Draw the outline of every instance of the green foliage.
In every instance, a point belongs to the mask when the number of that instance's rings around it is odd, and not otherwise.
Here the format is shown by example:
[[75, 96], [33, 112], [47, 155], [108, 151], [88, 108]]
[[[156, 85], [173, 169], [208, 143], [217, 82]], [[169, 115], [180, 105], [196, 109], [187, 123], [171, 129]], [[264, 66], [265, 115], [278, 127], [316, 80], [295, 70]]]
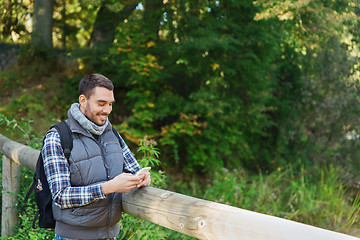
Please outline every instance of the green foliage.
[[[266, 19], [257, 14], [257, 7], [249, 3], [228, 2], [224, 3], [199, 1], [190, 7], [174, 1], [174, 5], [166, 4], [163, 10], [167, 14], [161, 29], [164, 33], [157, 38], [150, 34], [149, 37], [143, 37], [146, 24], [138, 15], [129, 21], [121, 24], [114, 44], [107, 59], [109, 63], [122, 64], [112, 78], [118, 86], [126, 87], [126, 96], [125, 100], [129, 116], [124, 124], [124, 129], [135, 138], [141, 138], [142, 133], [157, 137], [167, 164], [182, 168], [190, 172], [205, 168], [207, 171], [225, 166], [244, 166], [251, 169], [267, 169], [272, 170], [288, 161], [297, 162], [299, 158], [311, 163], [317, 157], [305, 155], [316, 151], [313, 147], [320, 149], [329, 147], [324, 138], [316, 140], [316, 144], [307, 136], [311, 123], [304, 123], [303, 118], [313, 120], [311, 109], [318, 109], [317, 116], [323, 119], [335, 120], [319, 123], [323, 129], [332, 129], [332, 137], [336, 131], [335, 141], [339, 141], [342, 133], [340, 123], [338, 130], [330, 127], [339, 119], [327, 116], [326, 107], [335, 114], [342, 110], [347, 111], [356, 98], [343, 82], [339, 87], [339, 81], [349, 76], [353, 61], [339, 45], [339, 40], [334, 38], [326, 43], [330, 32], [324, 32], [316, 43], [317, 48], [301, 45], [301, 42], [294, 42], [295, 36], [287, 36], [285, 31], [290, 31], [291, 24], [275, 19]], [[313, 83], [315, 77], [324, 94], [334, 95], [330, 88], [342, 89], [339, 99], [348, 99], [340, 109], [332, 105], [327, 97], [318, 95]], [[336, 59], [333, 63], [342, 62], [342, 71], [330, 72], [336, 68], [320, 57], [330, 56]], [[322, 97], [323, 108], [314, 104]], [[321, 64], [320, 68], [308, 68], [304, 66], [316, 66], [317, 61]], [[357, 116], [358, 110], [354, 106], [352, 112]], [[324, 76], [334, 76], [330, 82]], [[197, 13], [189, 16], [187, 10]], [[303, 152], [304, 143], [309, 149]], [[339, 153], [334, 147], [331, 151]], [[330, 52], [323, 46], [329, 46]], [[253, 21], [254, 16], [260, 21]], [[329, 73], [324, 75], [325, 68]], [[310, 116], [302, 116], [303, 112]]]
[[66, 111], [63, 111], [70, 105], [74, 98], [74, 93], [67, 88], [72, 84], [71, 79], [68, 75], [74, 70], [74, 64], [65, 64], [70, 59], [51, 59], [45, 60], [33, 55], [32, 50], [21, 50], [21, 61], [13, 67], [0, 73], [0, 87], [2, 90], [2, 97], [0, 100], [0, 113], [4, 114], [10, 118], [19, 120], [22, 118], [35, 119], [33, 126], [40, 135], [44, 134], [53, 123], [66, 116]]
[[235, 170], [222, 169], [214, 173], [214, 178], [208, 182], [205, 187], [194, 182], [188, 186], [179, 183], [176, 187], [178, 191], [209, 200], [249, 210], [292, 220], [328, 229], [343, 232], [351, 231], [349, 229], [358, 227], [360, 223], [358, 218], [359, 208], [359, 196], [357, 193], [353, 197], [352, 193], [347, 191], [341, 178], [343, 170], [331, 165], [327, 167], [316, 165], [309, 171], [304, 168], [297, 171], [292, 167], [285, 167], [266, 175], [250, 175], [247, 171], [234, 169]]
[[[120, 222], [121, 231], [117, 239], [182, 239], [193, 239], [184, 235], [173, 231], [152, 223], [135, 217], [124, 213]], [[146, 135], [141, 141], [137, 151], [143, 156], [137, 160], [142, 167], [150, 166], [152, 167], [151, 174], [151, 186], [161, 188], [166, 188], [166, 176], [164, 172], [155, 170], [160, 163], [158, 159], [159, 153], [158, 149], [155, 147], [156, 143], [153, 139], [149, 139]]]
[[26, 21], [30, 20], [30, 16], [28, 13], [28, 9], [30, 6], [30, 1], [20, 1], [20, 2], [13, 0], [6, 1], [0, 1], [0, 34], [1, 32], [0, 38], [2, 42], [5, 40], [9, 41], [26, 42], [30, 37], [29, 30], [26, 25]]
[[[316, 53], [309, 51], [301, 60], [298, 67], [306, 74], [300, 75], [297, 86], [301, 87], [301, 93], [294, 89], [290, 91], [298, 94], [294, 94], [292, 102], [288, 102], [280, 105], [281, 112], [276, 117], [282, 132], [278, 139], [284, 143], [283, 148], [279, 153], [286, 157], [288, 161], [297, 162], [299, 158], [305, 164], [311, 164], [316, 161], [319, 162], [341, 162], [349, 158], [355, 157], [357, 153], [352, 147], [355, 141], [349, 141], [345, 136], [347, 132], [358, 131], [358, 119], [359, 107], [355, 89], [349, 87], [347, 80], [351, 74], [353, 66], [356, 60], [344, 51], [344, 46], [338, 42], [338, 38], [333, 38], [325, 44], [322, 50]], [[279, 97], [279, 101], [290, 101], [288, 95], [284, 91]], [[335, 157], [338, 154], [339, 158]]]
[[[176, 177], [187, 179], [196, 174], [210, 176], [221, 168], [235, 169], [246, 176], [243, 183], [232, 172], [224, 174], [229, 178], [215, 183], [214, 193], [205, 193], [211, 198], [222, 184], [227, 187], [226, 196], [213, 198], [220, 201], [243, 205], [263, 212], [310, 222], [318, 212], [308, 209], [339, 205], [349, 210], [345, 215], [335, 208], [328, 216], [337, 214], [349, 220], [357, 212], [341, 202], [340, 195], [346, 195], [341, 186], [331, 182], [329, 173], [338, 167], [344, 169], [341, 180], [358, 191], [357, 181], [360, 169], [356, 161], [359, 156], [359, 69], [359, 8], [355, 1], [264, 1], [213, 0], [183, 1], [175, 0], [142, 2], [126, 19], [114, 18], [113, 23], [115, 35], [102, 35], [111, 38], [105, 46], [77, 49], [89, 42], [95, 24], [106, 24], [100, 19], [108, 19], [98, 11], [102, 6], [114, 13], [119, 13], [138, 1], [91, 0], [85, 2], [67, 1], [57, 2], [54, 9], [54, 45], [74, 50], [71, 54], [79, 64], [78, 69], [67, 72], [56, 64], [31, 58], [24, 54], [21, 62], [29, 67], [15, 68], [0, 74], [0, 87], [6, 99], [1, 99], [0, 112], [11, 118], [35, 118], [36, 129], [46, 126], [55, 118], [65, 117], [64, 111], [76, 97], [77, 83], [85, 73], [100, 72], [114, 81], [116, 102], [111, 118], [112, 123], [118, 124], [122, 134], [136, 144], [146, 135], [158, 143], [156, 147], [142, 143], [142, 151], [151, 152], [143, 166], [157, 163], [158, 158], [155, 153], [159, 149], [163, 161], [155, 168], [177, 173]], [[29, 2], [24, 1], [16, 5], [14, 1], [0, 3], [5, 11], [1, 18], [0, 29], [12, 31], [28, 41], [29, 33], [16, 27], [25, 25]], [[335, 164], [321, 174], [305, 174], [303, 182], [291, 180], [292, 187], [286, 186], [285, 197], [269, 198], [273, 192], [280, 193], [276, 186], [284, 178], [291, 178], [308, 172], [282, 170], [290, 163], [296, 169], [301, 166], [308, 170], [315, 165]], [[339, 219], [322, 216], [318, 225], [340, 230]], [[339, 195], [330, 199], [320, 187], [337, 189]], [[126, 237], [145, 236], [144, 230], [126, 232]], [[248, 176], [249, 171], [266, 173], [259, 179]], [[202, 187], [193, 179], [190, 187], [193, 192]], [[235, 196], [236, 191], [249, 194], [251, 198]], [[154, 227], [133, 220], [142, 229]], [[12, 30], [10, 23], [14, 19], [18, 19]], [[296, 188], [307, 194], [294, 193]], [[249, 181], [260, 182], [251, 187]], [[32, 49], [28, 48], [27, 54], [31, 56]], [[311, 180], [320, 185], [310, 185]], [[5, 133], [12, 132], [7, 126]], [[306, 196], [317, 200], [311, 202]], [[214, 179], [221, 179], [219, 173]], [[261, 202], [267, 203], [261, 208]]]
[[[269, 33], [275, 33], [265, 24], [252, 22], [256, 10], [251, 3], [239, 4], [231, 1], [227, 7], [214, 3], [200, 1], [190, 7], [185, 5], [185, 10], [180, 2], [175, 1], [175, 5], [165, 4], [164, 11], [172, 22], [165, 19], [161, 29], [165, 33], [158, 37], [149, 32], [144, 38], [144, 32], [149, 24], [135, 14], [131, 21], [121, 23], [115, 42], [106, 58], [110, 64], [122, 65], [117, 71], [112, 78], [116, 85], [126, 89], [126, 103], [131, 113], [125, 124], [128, 133], [139, 139], [142, 132], [159, 138], [160, 147], [168, 160], [167, 163], [191, 171], [204, 167], [208, 170], [221, 167], [225, 163], [236, 166], [242, 165], [253, 166], [261, 163], [253, 163], [258, 160], [270, 162], [271, 158], [260, 151], [258, 142], [268, 134], [267, 130], [271, 125], [267, 112], [271, 110], [270, 102], [272, 98], [271, 93], [271, 82], [267, 81], [267, 71], [270, 67], [273, 52], [269, 42], [277, 40]], [[193, 11], [196, 15], [187, 15], [186, 9]], [[241, 25], [240, 21], [248, 21], [248, 26]], [[147, 9], [143, 12], [137, 11], [145, 18]], [[242, 15], [234, 14], [244, 10]], [[156, 19], [151, 19], [155, 25]], [[235, 29], [230, 33], [228, 29]]]
[[11, 89], [15, 89], [20, 87], [22, 83], [21, 79], [23, 78], [18, 78], [14, 77], [15, 73], [16, 72], [8, 71], [7, 74], [1, 73], [0, 74], [0, 82], [2, 89], [2, 93], [5, 95]]
[[165, 235], [163, 230], [158, 226], [132, 216], [127, 214], [123, 214], [122, 219], [121, 223], [120, 221], [121, 227], [121, 231], [118, 237], [116, 238], [121, 239], [151, 239], [155, 236], [159, 239], [165, 239], [166, 235]]
[[117, 238], [118, 239], [157, 239], [195, 239], [185, 235], [160, 226], [147, 221], [142, 220], [127, 214], [123, 214], [120, 224], [121, 229], [120, 233]]
[[76, 0], [76, 1], [65, 0], [63, 1], [55, 1], [54, 5], [54, 11], [55, 13], [53, 19], [53, 29], [54, 47], [60, 47], [64, 49], [74, 49], [83, 46], [87, 44], [90, 38], [91, 34], [91, 30], [95, 21], [97, 11], [100, 5], [100, 1], [87, 1], [85, 2]]
[[123, 214], [122, 219], [120, 223], [121, 227], [121, 231], [117, 239], [128, 239], [126, 240], [133, 239], [170, 239], [185, 239], [183, 240], [189, 239], [189, 240], [194, 238], [176, 232], [157, 225], [147, 221], [142, 220], [127, 214]]
[[[26, 209], [21, 212], [19, 212], [19, 221], [14, 231], [16, 234], [13, 236], [6, 239], [13, 240], [25, 239], [38, 240], [53, 239], [54, 234], [54, 230], [40, 229], [41, 228], [33, 229], [32, 227], [33, 219], [36, 213], [37, 209], [36, 204], [34, 203], [30, 203], [26, 208]], [[22, 199], [23, 201], [23, 196]]]
[[318, 50], [323, 48], [322, 44], [326, 43], [329, 38], [335, 36], [349, 33], [355, 27], [359, 20], [359, 17], [356, 12], [358, 8], [356, 3], [353, 1], [346, 1], [342, 0], [334, 2], [322, 1], [304, 1], [288, 0], [281, 2], [270, 0], [272, 1], [257, 0], [254, 5], [260, 6], [260, 10], [256, 15], [255, 19], [259, 20], [275, 18], [283, 22], [289, 35], [287, 41], [295, 46], [299, 51], [304, 50]]
[[[44, 129], [44, 126], [50, 127], [54, 120], [56, 113], [48, 111], [48, 107], [44, 107], [43, 102], [46, 92], [43, 90], [39, 90], [36, 95], [25, 91], [22, 95], [17, 98], [12, 100], [6, 107], [3, 111], [0, 111], [9, 116], [16, 119], [20, 119], [21, 122], [25, 119], [21, 116], [26, 116], [30, 119], [37, 119], [34, 124], [37, 129], [41, 128], [44, 134], [47, 129]], [[49, 105], [56, 103], [53, 101], [48, 101]], [[8, 130], [4, 130], [5, 133]]]
[[143, 167], [148, 167], [148, 166], [152, 167], [151, 176], [151, 185], [155, 187], [162, 188], [166, 188], [166, 175], [161, 171], [155, 171], [156, 167], [158, 167], [160, 163], [160, 161], [158, 158], [160, 153], [158, 149], [156, 146], [157, 144], [155, 140], [147, 138], [149, 136], [145, 136], [141, 141], [140, 139], [140, 144], [137, 150], [142, 156], [140, 159], [138, 159], [139, 164]]
[[[28, 191], [33, 180], [33, 171], [25, 168], [21, 168], [20, 188], [20, 192], [18, 194], [18, 200], [17, 207], [19, 219], [17, 224], [14, 230], [14, 235], [11, 237], [5, 238], [10, 240], [29, 239], [36, 240], [49, 239], [53, 239], [54, 234], [54, 230], [40, 229], [42, 228], [32, 229], [33, 220], [37, 210], [37, 207], [34, 198], [30, 197], [27, 203], [24, 203], [24, 198]], [[35, 144], [31, 144], [38, 149], [42, 144], [38, 142]]]
[[38, 145], [39, 140], [35, 134], [32, 125], [33, 121], [31, 120], [26, 120], [22, 118], [20, 121], [13, 119], [10, 120], [8, 117], [1, 113], [0, 114], [0, 126], [2, 126], [2, 134], [9, 134], [8, 137], [19, 138], [22, 140], [26, 141], [29, 146], [33, 148], [39, 148], [39, 143]]
[[[41, 239], [52, 239], [53, 235], [52, 231], [44, 229], [38, 229], [35, 231], [32, 227], [32, 223], [37, 209], [35, 201], [32, 197], [29, 199], [28, 203], [24, 203], [23, 201], [28, 190], [33, 180], [33, 172], [25, 168], [21, 168], [20, 187], [20, 192], [16, 194], [18, 194], [18, 199], [17, 208], [19, 216], [19, 220], [17, 225], [14, 231], [14, 236], [6, 238], [15, 240], [20, 239], [30, 239], [34, 240]], [[19, 139], [23, 139], [29, 147], [37, 149], [41, 148], [41, 140], [37, 138], [34, 132], [32, 125], [33, 121], [31, 120], [26, 120], [22, 119], [18, 121], [14, 119], [10, 119], [6, 116], [0, 113], [0, 123], [1, 129], [5, 129], [7, 130], [0, 133], [4, 134], [9, 133], [8, 137], [15, 137]]]
[[[77, 50], [72, 53], [79, 62], [79, 69], [83, 72], [57, 80], [63, 84], [57, 89], [74, 89], [84, 72], [101, 72], [114, 81], [116, 98], [121, 100], [119, 106], [114, 108], [114, 118], [123, 122], [122, 127], [131, 139], [140, 139], [145, 135], [156, 138], [166, 165], [189, 172], [206, 172], [223, 167], [245, 167], [252, 170], [273, 170], [289, 161], [295, 163], [300, 161], [310, 165], [315, 161], [332, 161], [334, 155], [341, 153], [343, 158], [350, 158], [342, 153], [351, 147], [344, 140], [344, 128], [349, 126], [349, 131], [358, 131], [356, 92], [358, 81], [357, 61], [358, 51], [357, 24], [359, 20], [356, 3], [345, 1], [330, 2], [324, 1], [213, 1], [144, 1], [130, 14], [136, 1], [101, 1], [95, 0], [84, 3], [77, 1], [56, 2], [54, 9], [54, 27], [55, 45]], [[20, 110], [20, 114], [34, 116], [42, 113], [37, 97], [21, 96], [6, 113]], [[90, 41], [96, 32], [90, 33], [96, 27], [110, 22], [115, 34], [98, 33], [102, 36], [108, 38], [106, 46], [99, 45], [94, 48], [76, 49]], [[0, 76], [0, 83], [6, 90], [23, 84], [18, 79], [28, 79], [31, 73], [15, 70]], [[50, 99], [50, 109], [55, 108], [60, 101], [59, 111], [68, 104], [65, 99], [50, 95], [47, 87], [45, 94], [39, 97]], [[32, 70], [40, 75], [47, 75], [46, 67]], [[119, 13], [122, 17], [112, 19], [104, 16], [108, 13]], [[14, 16], [21, 16], [25, 10], [15, 9]], [[71, 90], [71, 99], [75, 99], [76, 92]]]

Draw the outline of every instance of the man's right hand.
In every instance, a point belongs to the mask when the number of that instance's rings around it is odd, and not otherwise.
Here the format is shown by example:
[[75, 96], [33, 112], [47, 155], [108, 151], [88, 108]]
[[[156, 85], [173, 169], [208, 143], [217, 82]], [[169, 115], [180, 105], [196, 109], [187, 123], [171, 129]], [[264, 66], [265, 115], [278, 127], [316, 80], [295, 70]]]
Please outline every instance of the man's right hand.
[[143, 181], [143, 176], [137, 176], [130, 173], [123, 173], [121, 174], [120, 174], [114, 178], [102, 184], [103, 192], [106, 195], [115, 192], [121, 193], [128, 192], [132, 189], [134, 188]]

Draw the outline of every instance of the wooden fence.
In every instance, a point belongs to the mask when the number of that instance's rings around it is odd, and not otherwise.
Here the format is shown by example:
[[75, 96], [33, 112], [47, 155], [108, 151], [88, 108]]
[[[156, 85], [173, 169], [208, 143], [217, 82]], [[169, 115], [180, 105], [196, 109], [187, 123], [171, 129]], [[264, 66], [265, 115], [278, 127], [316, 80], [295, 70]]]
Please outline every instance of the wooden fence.
[[[129, 214], [165, 227], [199, 239], [216, 239], [263, 240], [343, 240], [360, 239], [355, 237], [272, 216], [267, 215], [225, 205], [192, 197], [169, 191], [150, 187], [146, 187], [139, 189], [135, 189], [123, 195], [123, 203], [124, 211]], [[3, 155], [3, 180], [2, 184], [3, 188], [2, 201], [2, 229], [1, 233], [3, 237], [12, 235], [12, 230], [15, 225], [17, 220], [16, 211], [16, 193], [19, 187], [18, 181], [19, 173], [19, 166], [22, 165], [34, 171], [39, 151], [13, 141], [0, 134], [0, 151]]]

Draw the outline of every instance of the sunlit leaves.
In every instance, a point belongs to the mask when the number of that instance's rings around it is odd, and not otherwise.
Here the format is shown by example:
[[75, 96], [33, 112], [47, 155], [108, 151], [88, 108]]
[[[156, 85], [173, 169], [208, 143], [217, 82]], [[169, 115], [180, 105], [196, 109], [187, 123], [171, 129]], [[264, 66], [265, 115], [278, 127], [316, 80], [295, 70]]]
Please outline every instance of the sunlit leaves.
[[330, 1], [288, 0], [282, 1], [272, 0], [270, 1], [258, 0], [253, 3], [260, 7], [261, 11], [257, 13], [254, 19], [259, 21], [274, 18], [276, 18], [284, 22], [284, 27], [293, 38], [292, 42], [299, 46], [305, 46], [314, 49], [321, 48], [322, 44], [334, 35], [343, 34], [350, 29], [346, 26], [354, 25], [359, 21], [359, 17], [356, 13], [356, 6], [350, 1]]

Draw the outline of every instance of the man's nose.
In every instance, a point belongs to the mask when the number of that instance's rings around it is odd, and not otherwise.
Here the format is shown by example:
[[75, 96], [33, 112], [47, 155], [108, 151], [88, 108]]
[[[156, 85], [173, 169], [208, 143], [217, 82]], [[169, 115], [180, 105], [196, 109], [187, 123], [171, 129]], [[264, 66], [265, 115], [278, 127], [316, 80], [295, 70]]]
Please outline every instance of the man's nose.
[[112, 106], [108, 106], [110, 105], [106, 106], [105, 107], [103, 110], [104, 113], [109, 114], [110, 114], [112, 110]]

